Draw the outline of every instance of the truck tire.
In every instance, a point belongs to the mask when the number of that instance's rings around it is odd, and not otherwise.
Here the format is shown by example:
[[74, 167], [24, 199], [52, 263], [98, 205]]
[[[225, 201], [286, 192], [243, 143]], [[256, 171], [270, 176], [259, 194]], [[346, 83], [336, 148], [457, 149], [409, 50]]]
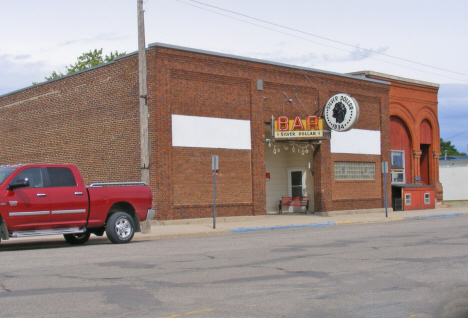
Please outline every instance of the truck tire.
[[109, 240], [113, 243], [118, 244], [127, 243], [131, 241], [134, 235], [135, 225], [133, 220], [131, 216], [124, 212], [116, 212], [110, 216], [106, 225], [106, 234]]
[[90, 237], [90, 232], [87, 231], [83, 233], [69, 234], [64, 234], [64, 237], [66, 241], [70, 244], [75, 245], [81, 245], [87, 242]]

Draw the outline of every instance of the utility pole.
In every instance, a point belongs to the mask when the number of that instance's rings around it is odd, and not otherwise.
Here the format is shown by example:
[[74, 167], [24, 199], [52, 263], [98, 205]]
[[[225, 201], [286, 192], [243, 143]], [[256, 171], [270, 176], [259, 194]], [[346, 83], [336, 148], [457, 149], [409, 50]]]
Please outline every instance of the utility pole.
[[[141, 181], [146, 183], [148, 185], [150, 184], [149, 171], [149, 153], [148, 130], [148, 116], [147, 93], [147, 78], [146, 55], [145, 35], [144, 26], [144, 21], [143, 0], [137, 0], [138, 22], [138, 40], [139, 74], [139, 90], [140, 112], [140, 133], [141, 155]], [[143, 233], [151, 233], [151, 227], [150, 222], [149, 220], [140, 225]]]

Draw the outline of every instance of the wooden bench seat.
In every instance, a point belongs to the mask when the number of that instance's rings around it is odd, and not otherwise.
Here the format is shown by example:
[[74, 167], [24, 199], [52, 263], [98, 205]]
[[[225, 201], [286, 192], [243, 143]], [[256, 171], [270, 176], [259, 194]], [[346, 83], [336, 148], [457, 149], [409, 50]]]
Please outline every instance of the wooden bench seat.
[[304, 212], [308, 213], [309, 205], [309, 197], [307, 196], [302, 196], [300, 197], [282, 197], [282, 198], [279, 203], [279, 213], [282, 213], [282, 207], [285, 206], [296, 206], [305, 207]]

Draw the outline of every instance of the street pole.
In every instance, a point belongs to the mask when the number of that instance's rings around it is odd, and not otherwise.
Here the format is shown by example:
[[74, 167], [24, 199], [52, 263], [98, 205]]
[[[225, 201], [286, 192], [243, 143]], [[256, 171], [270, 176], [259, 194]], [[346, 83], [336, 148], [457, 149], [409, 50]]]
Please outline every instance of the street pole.
[[388, 162], [382, 162], [382, 170], [381, 168], [383, 175], [384, 173], [384, 186], [385, 192], [384, 196], [385, 200], [385, 209], [386, 217], [388, 217], [388, 205], [387, 200], [388, 202], [387, 193], [387, 181], [388, 166]]
[[387, 196], [387, 179], [386, 175], [387, 177], [387, 172], [384, 173], [385, 190], [385, 205], [386, 217], [388, 217], [388, 206], [387, 199], [388, 201]]
[[216, 229], [216, 171], [214, 171], [214, 202], [213, 219], [213, 229]]
[[213, 157], [212, 155], [212, 167], [214, 178], [214, 197], [213, 216], [213, 229], [217, 228], [216, 227], [216, 174], [219, 169], [219, 157], [218, 155], [214, 155]]
[[[147, 183], [145, 184], [150, 185], [149, 169], [149, 154], [148, 131], [148, 116], [147, 93], [147, 79], [146, 56], [144, 21], [143, 0], [137, 0], [138, 22], [138, 46], [139, 68], [139, 80], [140, 130], [141, 160], [140, 170], [141, 168], [141, 181]], [[141, 229], [143, 233], [151, 233], [150, 219], [142, 223]]]

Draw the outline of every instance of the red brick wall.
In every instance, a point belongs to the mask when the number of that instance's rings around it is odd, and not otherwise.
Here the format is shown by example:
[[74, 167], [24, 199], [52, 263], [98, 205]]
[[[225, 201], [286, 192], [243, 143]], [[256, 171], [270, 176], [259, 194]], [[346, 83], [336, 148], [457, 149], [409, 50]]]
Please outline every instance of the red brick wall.
[[213, 212], [213, 177], [211, 169], [211, 155], [220, 155], [220, 171], [217, 182], [217, 216], [253, 215], [253, 173], [252, 152], [247, 150], [194, 148], [172, 147], [171, 114], [251, 120], [251, 81], [237, 74], [221, 72], [212, 66], [211, 57], [201, 56], [197, 58], [191, 55], [165, 49], [157, 50], [153, 47], [148, 54], [148, 100], [150, 115], [150, 138], [152, 146], [150, 174], [153, 188], [159, 189], [155, 198], [157, 218], [166, 219], [209, 217]]
[[[357, 99], [361, 107], [361, 117], [356, 128], [376, 130], [381, 130], [383, 160], [389, 161], [389, 140], [388, 85], [363, 81], [321, 73], [307, 72], [281, 67], [163, 47], [153, 46], [148, 52], [150, 122], [155, 129], [150, 129], [151, 143], [159, 150], [151, 155], [153, 187], [159, 188], [156, 207], [159, 218], [201, 217], [211, 215], [212, 188], [209, 181], [195, 189], [193, 181], [184, 180], [186, 174], [174, 172], [181, 166], [189, 168], [186, 163], [192, 159], [197, 163], [192, 166], [192, 178], [204, 181], [210, 167], [208, 161], [213, 151], [195, 149], [167, 148], [171, 141], [171, 114], [203, 116], [251, 120], [252, 146], [249, 173], [246, 165], [248, 161], [244, 155], [232, 160], [232, 166], [246, 167], [236, 173], [243, 180], [236, 184], [226, 178], [226, 186], [220, 176], [219, 186], [226, 189], [226, 205], [217, 209], [218, 215], [240, 215], [265, 213], [265, 170], [263, 148], [265, 122], [269, 122], [271, 116], [283, 114], [287, 116], [306, 115], [316, 113], [334, 93], [341, 92], [349, 93]], [[316, 147], [314, 162], [316, 211], [383, 207], [383, 187], [379, 172], [373, 183], [356, 183], [353, 187], [357, 194], [356, 199], [341, 200], [342, 196], [338, 195], [333, 199], [333, 191], [341, 191], [340, 187], [335, 185], [332, 166], [333, 161], [327, 141]], [[375, 162], [380, 172], [380, 156], [358, 156], [348, 155], [348, 159]], [[235, 190], [239, 185], [252, 190], [252, 199], [247, 201], [247, 194]], [[263, 82], [263, 91], [257, 90], [256, 82], [260, 78]], [[294, 103], [283, 103], [288, 97], [293, 98]], [[193, 196], [193, 200], [186, 199]], [[230, 150], [235, 153], [240, 151]]]
[[[282, 114], [289, 116], [313, 114], [319, 110], [334, 93], [345, 92], [355, 97], [361, 106], [361, 116], [356, 128], [380, 130], [382, 141], [382, 161], [389, 161], [389, 138], [388, 85], [328, 74], [294, 69], [285, 67], [156, 46], [147, 49], [150, 158], [150, 182], [153, 192], [157, 219], [174, 219], [212, 216], [213, 195], [211, 165], [211, 154], [220, 155], [220, 172], [217, 183], [218, 195], [217, 216], [265, 214], [265, 185], [264, 128], [270, 117]], [[138, 56], [134, 54], [103, 66], [15, 93], [0, 97], [0, 144], [2, 148], [0, 164], [23, 162], [63, 162], [77, 164], [82, 171], [86, 183], [101, 181], [135, 181], [140, 179], [139, 113], [138, 84]], [[186, 148], [172, 146], [171, 114], [251, 120], [252, 150]], [[343, 200], [341, 186], [333, 180], [333, 161], [343, 158], [331, 154], [329, 141], [324, 141], [314, 152], [315, 211], [383, 207], [383, 201], [376, 198], [376, 190], [366, 194], [370, 184], [354, 183], [355, 198]], [[347, 155], [346, 159], [376, 162], [376, 168], [380, 169], [379, 156], [361, 156]], [[374, 184], [383, 196], [382, 182], [378, 178]], [[257, 79], [263, 80], [263, 90], [257, 90]], [[294, 103], [283, 103], [287, 96], [293, 98]]]
[[[337, 81], [334, 89], [330, 91], [325, 101], [319, 104], [323, 106], [328, 98], [339, 92], [346, 92], [355, 98], [359, 104], [360, 112], [359, 120], [354, 129], [379, 130], [381, 135], [381, 155], [339, 154], [331, 154], [330, 140], [326, 140], [315, 150], [314, 157], [315, 209], [318, 212], [324, 211], [347, 210], [380, 208], [385, 206], [385, 187], [381, 177], [381, 162], [390, 162], [390, 145], [388, 99], [388, 86], [370, 83], [362, 83], [360, 84]], [[376, 178], [372, 181], [334, 181], [334, 165], [334, 161], [361, 162], [375, 162]], [[387, 197], [391, 197], [390, 177], [387, 181]]]
[[0, 128], [0, 143], [1, 147], [0, 164], [35, 163], [68, 163], [78, 165], [86, 183], [116, 181], [140, 181], [139, 156], [139, 131], [138, 69], [136, 56], [132, 55], [110, 64], [4, 96], [0, 98], [0, 117], [2, 121]]
[[[440, 130], [438, 122], [438, 87], [424, 84], [425, 83], [414, 83], [402, 80], [371, 75], [370, 78], [380, 79], [391, 82], [391, 87], [389, 95], [389, 107], [390, 115], [398, 117], [408, 128], [408, 132], [411, 145], [411, 152], [417, 151], [421, 150], [420, 144], [431, 144], [427, 154], [429, 161], [429, 172], [428, 181], [430, 185], [436, 185], [438, 188], [438, 198], [442, 200], [442, 189], [439, 182], [438, 165], [439, 165], [438, 158], [440, 154]], [[407, 179], [406, 183], [415, 183], [415, 177], [420, 175], [420, 164], [411, 166], [410, 178]], [[413, 153], [408, 153], [409, 160], [414, 161], [419, 161], [414, 159]], [[424, 133], [430, 129], [430, 136]], [[395, 135], [395, 139], [400, 138]], [[396, 135], [400, 132], [395, 132]]]
[[[381, 168], [381, 157], [377, 155], [363, 155], [341, 154], [332, 154], [332, 160], [330, 169], [332, 174], [332, 194], [333, 210], [341, 210], [356, 209], [357, 202], [362, 209], [367, 209], [381, 207], [382, 197], [382, 188], [383, 186]], [[334, 180], [334, 162], [370, 162], [375, 163], [375, 180]]]
[[217, 203], [223, 204], [232, 203], [246, 203], [251, 204], [252, 200], [251, 173], [251, 153], [247, 150], [217, 149], [178, 147], [174, 147], [173, 155], [174, 157], [173, 169], [174, 181], [174, 205], [179, 206], [213, 204], [213, 188], [214, 178], [211, 163], [213, 155], [218, 155], [220, 168], [216, 178], [217, 199]]

